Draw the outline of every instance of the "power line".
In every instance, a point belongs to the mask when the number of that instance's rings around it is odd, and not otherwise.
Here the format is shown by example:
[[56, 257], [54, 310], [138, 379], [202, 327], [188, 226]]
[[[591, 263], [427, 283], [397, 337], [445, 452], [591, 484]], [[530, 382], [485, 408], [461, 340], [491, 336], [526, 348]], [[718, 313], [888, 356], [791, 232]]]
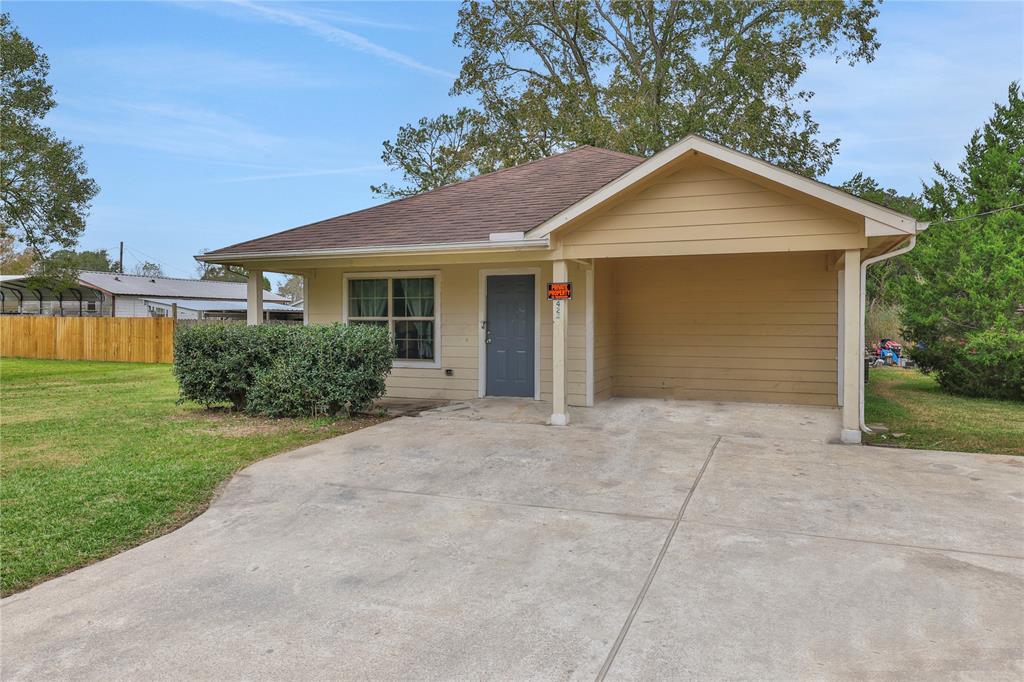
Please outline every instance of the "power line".
[[155, 263], [163, 268], [166, 268], [177, 272], [191, 275], [192, 274], [181, 268], [173, 266], [161, 261], [150, 255], [133, 248], [129, 247], [126, 244], [125, 249], [127, 251], [135, 257], [138, 262], [143, 262], [143, 259]]
[[967, 216], [956, 218], [951, 218], [939, 219], [931, 222], [940, 223], [951, 223], [960, 222], [978, 217], [998, 213], [1004, 211], [1016, 209], [1024, 207], [1024, 203], [1018, 203], [1018, 204], [982, 212]]

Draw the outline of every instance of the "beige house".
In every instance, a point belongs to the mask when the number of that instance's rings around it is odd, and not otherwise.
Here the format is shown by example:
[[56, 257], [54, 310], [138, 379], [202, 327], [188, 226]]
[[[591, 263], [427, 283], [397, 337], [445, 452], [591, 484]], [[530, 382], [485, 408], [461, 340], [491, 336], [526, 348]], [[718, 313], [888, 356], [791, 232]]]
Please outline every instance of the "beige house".
[[[199, 255], [206, 262], [242, 265], [250, 270], [249, 322], [261, 320], [261, 271], [293, 273], [304, 277], [306, 323], [356, 322], [389, 326], [399, 354], [388, 384], [389, 396], [462, 400], [492, 395], [520, 396], [552, 403], [551, 424], [568, 424], [568, 406], [589, 406], [613, 396], [785, 403], [842, 408], [843, 441], [859, 443], [862, 424], [864, 267], [909, 249], [927, 224], [692, 135], [647, 160], [589, 146], [397, 201]], [[548, 301], [548, 283], [571, 283], [571, 300]]]

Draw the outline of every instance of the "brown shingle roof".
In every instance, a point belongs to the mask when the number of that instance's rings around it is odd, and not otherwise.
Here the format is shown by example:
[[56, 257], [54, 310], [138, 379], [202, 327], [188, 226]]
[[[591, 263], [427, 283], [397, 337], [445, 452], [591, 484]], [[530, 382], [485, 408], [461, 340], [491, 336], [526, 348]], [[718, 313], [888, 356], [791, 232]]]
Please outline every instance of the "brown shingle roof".
[[571, 151], [477, 177], [432, 191], [207, 252], [206, 256], [341, 249], [363, 247], [413, 245], [488, 241], [491, 232], [527, 232], [641, 163], [643, 158], [590, 146], [582, 146]]

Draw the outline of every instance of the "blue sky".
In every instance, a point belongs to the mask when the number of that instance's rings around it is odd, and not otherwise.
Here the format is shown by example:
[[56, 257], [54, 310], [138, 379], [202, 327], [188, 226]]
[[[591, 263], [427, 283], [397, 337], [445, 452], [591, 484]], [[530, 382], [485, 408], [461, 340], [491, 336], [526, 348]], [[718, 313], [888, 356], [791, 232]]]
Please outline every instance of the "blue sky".
[[[462, 54], [450, 44], [459, 6], [454, 3], [77, 3], [4, 2], [18, 27], [49, 55], [58, 106], [45, 121], [59, 133], [83, 145], [90, 172], [101, 186], [81, 245], [115, 250], [118, 240], [127, 242], [126, 267], [141, 259], [160, 261], [169, 275], [192, 276], [195, 253], [375, 204], [368, 185], [392, 178], [380, 162], [381, 143], [407, 121], [452, 110], [457, 104], [447, 94]], [[1024, 2], [887, 2], [877, 23], [881, 47], [874, 62], [851, 68], [826, 57], [813, 60], [801, 86], [817, 93], [810, 106], [826, 138], [841, 137], [841, 151], [825, 181], [840, 182], [861, 170], [898, 189], [914, 192], [931, 173], [932, 162], [955, 165], [971, 132], [991, 114], [993, 100], [1005, 101], [1009, 81], [1024, 78]]]

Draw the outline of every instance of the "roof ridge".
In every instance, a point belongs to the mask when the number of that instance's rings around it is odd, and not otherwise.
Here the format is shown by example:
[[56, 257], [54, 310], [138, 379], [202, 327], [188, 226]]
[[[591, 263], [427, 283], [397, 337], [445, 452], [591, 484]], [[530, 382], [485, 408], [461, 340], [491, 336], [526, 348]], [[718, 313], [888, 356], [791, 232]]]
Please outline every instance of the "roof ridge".
[[599, 151], [607, 153], [623, 158], [634, 160], [645, 160], [650, 157], [641, 156], [602, 147], [595, 147], [597, 146], [591, 147]]
[[212, 280], [178, 277], [173, 277], [162, 275], [155, 276], [151, 275], [143, 275], [132, 273], [125, 273], [110, 271], [84, 270], [78, 270], [79, 274], [95, 274], [121, 276], [148, 279], [159, 279], [181, 281], [221, 284], [245, 284], [245, 281], [217, 280]]
[[[486, 178], [498, 175], [510, 171], [527, 167], [541, 162], [560, 157], [588, 148], [617, 154], [617, 152], [585, 144], [564, 151], [520, 164], [500, 169], [468, 178], [412, 195], [402, 197], [354, 211], [326, 218], [273, 233], [276, 236], [289, 233], [342, 217], [354, 216], [359, 214], [421, 197], [450, 188], [471, 183]], [[223, 247], [206, 253], [215, 255], [219, 252], [264, 239], [266, 237], [259, 237]], [[628, 158], [642, 161], [644, 157], [636, 157], [624, 155]]]
[[459, 181], [422, 193], [412, 196], [417, 196], [442, 189], [468, 183], [485, 178], [500, 174], [505, 172], [519, 169], [556, 158], [587, 148], [598, 149], [589, 145], [581, 145], [576, 147], [543, 157], [512, 166], [502, 168]]

